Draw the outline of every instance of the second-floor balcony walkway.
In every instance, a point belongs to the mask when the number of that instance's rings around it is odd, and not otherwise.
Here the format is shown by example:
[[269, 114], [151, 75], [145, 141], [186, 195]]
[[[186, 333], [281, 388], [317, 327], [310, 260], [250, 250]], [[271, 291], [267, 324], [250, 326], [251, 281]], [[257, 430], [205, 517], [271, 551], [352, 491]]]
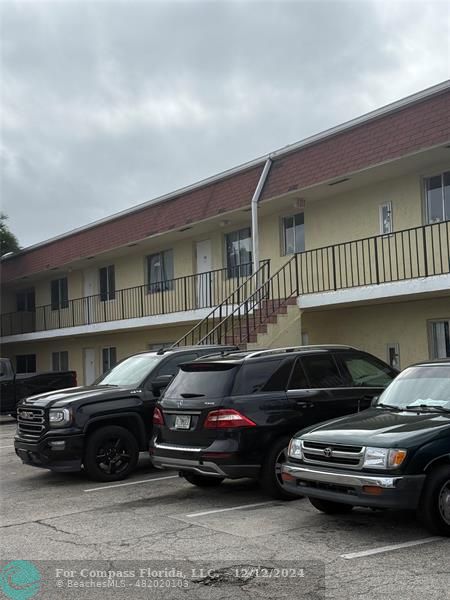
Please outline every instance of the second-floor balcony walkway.
[[[50, 305], [39, 306], [32, 312], [20, 311], [1, 315], [1, 333], [2, 337], [146, 317], [179, 313], [190, 313], [199, 309], [209, 309], [228, 301], [235, 304], [245, 300], [245, 296], [253, 293], [256, 285], [262, 283], [270, 277], [270, 261], [262, 261], [260, 272], [261, 281], [248, 277], [252, 265], [242, 265], [231, 271], [226, 268], [118, 290], [106, 298], [100, 294], [68, 300], [61, 306]], [[298, 296], [368, 286], [446, 275], [450, 274], [450, 220], [399, 231], [386, 235], [374, 236], [309, 250], [295, 255], [294, 261], [289, 257], [289, 269], [281, 270], [280, 276], [294, 279], [288, 283]], [[239, 288], [239, 299], [233, 292]]]

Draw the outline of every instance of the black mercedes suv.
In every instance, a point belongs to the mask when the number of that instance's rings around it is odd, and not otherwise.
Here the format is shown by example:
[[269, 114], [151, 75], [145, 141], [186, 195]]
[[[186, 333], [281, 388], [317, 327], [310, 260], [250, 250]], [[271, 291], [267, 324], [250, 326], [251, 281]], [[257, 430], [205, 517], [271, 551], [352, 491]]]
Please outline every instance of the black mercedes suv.
[[265, 491], [277, 498], [290, 499], [296, 496], [285, 488], [281, 475], [281, 468], [286, 459], [290, 438], [300, 429], [326, 420], [356, 412], [369, 407], [373, 398], [381, 393], [398, 373], [380, 360], [369, 354], [347, 346], [304, 346], [249, 352], [232, 352], [222, 356], [203, 359], [181, 365], [180, 370], [155, 408], [153, 419], [153, 433], [150, 444], [150, 454], [155, 467], [175, 468], [192, 484], [206, 487], [218, 485], [226, 478], [240, 478], [247, 477], [259, 479]]

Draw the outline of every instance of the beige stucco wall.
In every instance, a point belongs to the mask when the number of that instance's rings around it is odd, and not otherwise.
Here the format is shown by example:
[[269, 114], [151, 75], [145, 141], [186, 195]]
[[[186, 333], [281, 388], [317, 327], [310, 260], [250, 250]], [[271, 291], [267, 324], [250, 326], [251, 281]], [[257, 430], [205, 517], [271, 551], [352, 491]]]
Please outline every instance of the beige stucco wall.
[[380, 234], [379, 209], [380, 205], [387, 202], [392, 202], [394, 230], [400, 230], [421, 225], [423, 221], [422, 175], [418, 172], [400, 178], [390, 179], [326, 199], [319, 199], [307, 203], [305, 213], [306, 248], [317, 248], [349, 240], [354, 240]]
[[[386, 202], [392, 202], [393, 210], [394, 229], [398, 230], [421, 225], [423, 221], [422, 172], [417, 172], [372, 183], [345, 193], [340, 193], [324, 198], [309, 199], [306, 192], [305, 221], [305, 233], [306, 249], [318, 248], [332, 244], [379, 234], [379, 206]], [[251, 216], [241, 212], [222, 227], [218, 223], [210, 233], [196, 234], [194, 226], [192, 238], [177, 240], [177, 233], [173, 232], [137, 245], [134, 250], [126, 249], [127, 253], [109, 260], [88, 262], [83, 269], [68, 269], [64, 274], [68, 277], [69, 299], [84, 297], [84, 271], [95, 270], [98, 292], [98, 269], [109, 264], [115, 264], [116, 288], [121, 289], [145, 284], [145, 257], [155, 252], [172, 248], [174, 257], [174, 277], [181, 277], [196, 272], [195, 243], [209, 238], [212, 243], [212, 269], [225, 267], [225, 234], [250, 224]], [[271, 259], [271, 272], [274, 272], [290, 258], [282, 255], [281, 217], [298, 212], [294, 207], [260, 217], [260, 259]], [[63, 275], [47, 273], [40, 281], [31, 283], [21, 282], [10, 291], [5, 292], [2, 312], [15, 311], [15, 290], [35, 285], [37, 306], [50, 304], [50, 280]], [[430, 174], [440, 170], [441, 164], [427, 170]]]
[[450, 296], [439, 298], [366, 306], [302, 313], [302, 333], [307, 335], [309, 344], [348, 344], [362, 349], [378, 356], [383, 360], [387, 360], [387, 344], [398, 343], [400, 347], [400, 360], [402, 369], [412, 363], [429, 358], [428, 321], [432, 319], [450, 319]]
[[69, 351], [69, 368], [77, 371], [79, 384], [84, 383], [84, 367], [83, 350], [89, 348], [95, 350], [97, 375], [101, 375], [102, 361], [102, 349], [108, 347], [116, 347], [117, 359], [120, 360], [131, 354], [148, 349], [150, 344], [160, 344], [174, 342], [190, 329], [191, 325], [165, 327], [131, 331], [124, 333], [116, 333], [70, 338], [58, 339], [42, 342], [31, 342], [20, 344], [7, 345], [2, 347], [2, 356], [9, 357], [15, 365], [15, 356], [22, 354], [36, 354], [36, 368], [38, 372], [51, 370], [51, 358], [52, 352]]

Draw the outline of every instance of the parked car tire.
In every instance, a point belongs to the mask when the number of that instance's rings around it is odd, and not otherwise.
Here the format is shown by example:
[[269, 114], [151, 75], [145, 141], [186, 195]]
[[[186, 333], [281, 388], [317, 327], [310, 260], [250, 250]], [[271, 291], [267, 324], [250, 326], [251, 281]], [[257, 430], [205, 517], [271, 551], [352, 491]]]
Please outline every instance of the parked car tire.
[[83, 463], [85, 471], [90, 478], [96, 481], [115, 481], [125, 479], [135, 468], [137, 464], [139, 456], [139, 449], [137, 440], [134, 436], [128, 429], [118, 426], [111, 425], [100, 428], [93, 432], [88, 438]]
[[219, 477], [210, 476], [198, 474], [185, 471], [187, 472], [180, 472], [181, 476], [185, 479], [190, 483], [199, 487], [205, 488], [216, 487], [222, 483], [224, 479]]
[[441, 465], [432, 470], [425, 481], [424, 488], [418, 510], [418, 517], [431, 532], [438, 535], [446, 536], [450, 536], [450, 465]]
[[354, 508], [353, 505], [346, 504], [332, 501], [315, 498], [310, 497], [309, 499], [311, 504], [318, 510], [327, 514], [343, 514], [351, 512]]
[[287, 491], [281, 478], [281, 467], [287, 458], [287, 452], [290, 438], [286, 437], [281, 437], [272, 446], [266, 456], [261, 469], [260, 482], [262, 489], [269, 495], [274, 498], [288, 501], [301, 498], [302, 496]]

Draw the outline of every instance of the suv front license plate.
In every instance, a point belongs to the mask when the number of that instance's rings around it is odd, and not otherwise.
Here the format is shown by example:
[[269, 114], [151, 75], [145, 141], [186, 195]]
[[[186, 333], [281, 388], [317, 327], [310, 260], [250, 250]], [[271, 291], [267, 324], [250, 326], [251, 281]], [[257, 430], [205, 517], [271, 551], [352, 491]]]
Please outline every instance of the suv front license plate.
[[191, 416], [189, 415], [176, 415], [175, 420], [175, 428], [178, 429], [189, 429], [191, 425]]

